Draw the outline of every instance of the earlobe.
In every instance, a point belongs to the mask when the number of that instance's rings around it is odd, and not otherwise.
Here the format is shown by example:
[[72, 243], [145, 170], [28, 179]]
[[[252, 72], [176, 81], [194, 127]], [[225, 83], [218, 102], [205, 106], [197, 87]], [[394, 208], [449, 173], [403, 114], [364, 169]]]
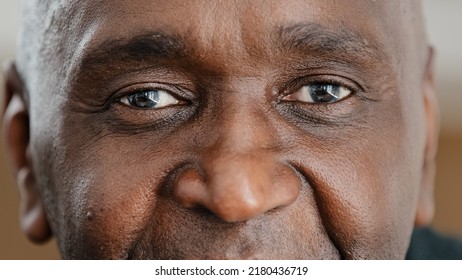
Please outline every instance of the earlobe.
[[6, 145], [6, 152], [9, 157], [11, 166], [18, 186], [21, 200], [20, 213], [22, 231], [34, 242], [42, 242], [48, 240], [51, 236], [51, 232], [42, 200], [37, 186], [33, 167], [29, 151], [29, 116], [26, 102], [27, 98], [27, 94], [24, 90], [14, 63], [8, 63], [5, 68], [6, 88], [5, 92], [4, 105], [2, 112], [3, 116], [3, 128], [4, 142]]
[[422, 177], [420, 193], [415, 222], [416, 227], [426, 226], [432, 221], [434, 214], [434, 199], [433, 195], [434, 189], [434, 184], [436, 169], [436, 158], [438, 145], [439, 127], [439, 112], [437, 99], [436, 95], [434, 75], [434, 52], [432, 48], [430, 48], [427, 66], [422, 86], [424, 97], [426, 128], [426, 142]]
[[21, 200], [20, 205], [21, 228], [28, 238], [32, 241], [39, 243], [46, 241], [51, 237], [51, 231], [48, 222], [44, 206], [41, 198], [36, 187], [35, 177], [30, 168], [25, 167], [20, 169], [17, 175], [17, 183]]

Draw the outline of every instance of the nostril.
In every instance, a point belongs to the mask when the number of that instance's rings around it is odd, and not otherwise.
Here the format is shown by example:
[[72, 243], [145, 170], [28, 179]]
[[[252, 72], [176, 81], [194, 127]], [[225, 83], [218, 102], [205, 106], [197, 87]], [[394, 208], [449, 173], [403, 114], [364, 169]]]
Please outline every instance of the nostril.
[[213, 217], [216, 218], [216, 215], [206, 207], [205, 207], [201, 205], [197, 205], [194, 207], [189, 208], [199, 215], [205, 217], [205, 218], [209, 217]]
[[182, 206], [186, 208], [195, 208], [203, 205], [208, 195], [206, 190], [206, 186], [201, 177], [196, 171], [192, 169], [188, 169], [179, 175], [175, 183], [174, 190], [174, 196], [176, 201]]

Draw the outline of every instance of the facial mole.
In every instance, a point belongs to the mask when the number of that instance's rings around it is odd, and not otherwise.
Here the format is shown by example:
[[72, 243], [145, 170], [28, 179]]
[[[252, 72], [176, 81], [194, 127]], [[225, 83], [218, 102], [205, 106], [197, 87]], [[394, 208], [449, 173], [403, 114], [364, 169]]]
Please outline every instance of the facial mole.
[[93, 221], [93, 213], [90, 211], [89, 210], [86, 214], [87, 220], [91, 221], [92, 219]]

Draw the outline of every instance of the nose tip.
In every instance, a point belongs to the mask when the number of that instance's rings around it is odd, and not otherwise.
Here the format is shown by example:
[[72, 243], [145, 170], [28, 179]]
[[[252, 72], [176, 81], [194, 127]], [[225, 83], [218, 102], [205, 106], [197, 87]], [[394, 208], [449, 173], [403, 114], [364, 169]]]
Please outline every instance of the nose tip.
[[175, 198], [180, 205], [187, 208], [204, 207], [225, 222], [236, 222], [249, 220], [273, 209], [290, 205], [298, 196], [300, 188], [300, 182], [298, 177], [290, 167], [281, 164], [275, 168], [274, 162], [258, 160], [253, 157], [244, 156], [237, 158], [214, 161], [202, 177], [195, 169], [189, 169], [180, 174], [175, 184]]
[[264, 212], [261, 205], [256, 198], [250, 195], [246, 196], [245, 195], [240, 197], [222, 197], [216, 197], [207, 207], [217, 216], [224, 221], [229, 222], [236, 222], [248, 220]]

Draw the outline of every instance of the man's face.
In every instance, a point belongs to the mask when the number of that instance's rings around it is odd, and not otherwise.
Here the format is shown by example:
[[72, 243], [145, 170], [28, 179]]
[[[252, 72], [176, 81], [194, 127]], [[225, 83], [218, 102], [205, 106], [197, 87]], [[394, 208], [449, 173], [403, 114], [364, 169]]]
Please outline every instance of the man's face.
[[43, 72], [30, 89], [30, 151], [37, 181], [46, 204], [47, 214], [64, 258], [213, 258], [224, 259], [249, 258], [280, 259], [403, 258], [413, 229], [422, 177], [426, 144], [424, 99], [421, 92], [423, 72], [419, 43], [411, 27], [413, 18], [404, 16], [409, 3], [385, 1], [74, 1], [70, 4], [51, 4], [47, 18], [49, 28], [44, 50]]

